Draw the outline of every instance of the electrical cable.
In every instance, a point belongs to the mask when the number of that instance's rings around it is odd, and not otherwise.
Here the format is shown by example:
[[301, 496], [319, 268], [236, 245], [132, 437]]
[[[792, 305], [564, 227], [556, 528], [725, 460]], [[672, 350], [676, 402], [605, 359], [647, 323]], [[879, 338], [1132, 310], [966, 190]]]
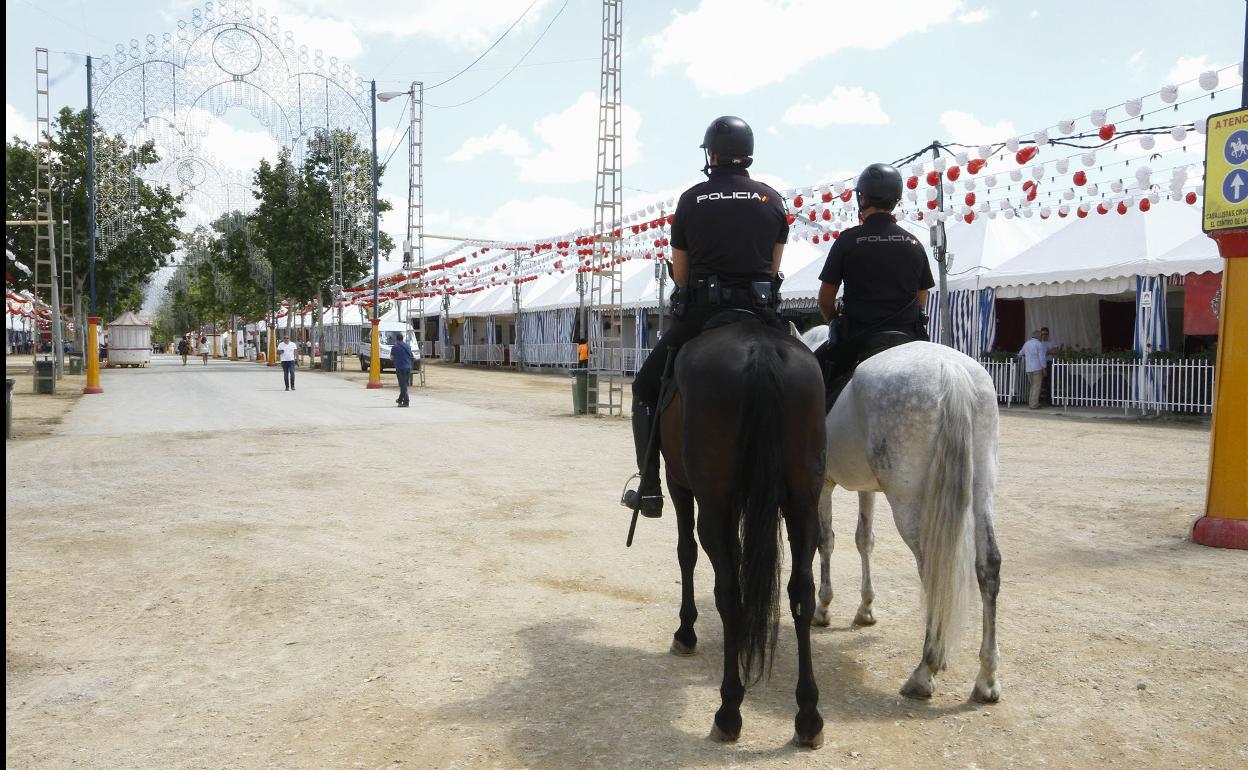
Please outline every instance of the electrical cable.
[[494, 49], [527, 15], [532, 8], [536, 4], [537, 0], [533, 0], [524, 11], [488, 48], [468, 65], [450, 77], [436, 84], [426, 87], [425, 90], [428, 91], [449, 83], [468, 71]]

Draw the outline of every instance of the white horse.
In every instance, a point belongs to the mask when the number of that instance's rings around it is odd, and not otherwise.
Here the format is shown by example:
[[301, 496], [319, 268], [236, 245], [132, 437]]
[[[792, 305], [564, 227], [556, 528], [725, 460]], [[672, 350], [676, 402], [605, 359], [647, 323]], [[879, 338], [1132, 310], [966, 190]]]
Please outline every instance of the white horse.
[[[876, 492], [884, 491], [900, 534], [916, 557], [923, 589], [926, 633], [922, 659], [900, 692], [908, 697], [929, 698], [934, 690], [936, 673], [944, 669], [966, 613], [973, 564], [982, 599], [982, 635], [979, 671], [971, 697], [978, 702], [996, 702], [1000, 696], [996, 634], [996, 606], [1001, 558], [995, 540], [992, 511], [997, 472], [998, 412], [994, 383], [981, 365], [956, 350], [929, 342], [914, 342], [888, 349], [861, 363], [827, 416], [827, 475], [819, 506], [822, 536], [820, 544], [821, 582], [814, 624], [829, 625], [828, 608], [833, 596], [828, 565], [834, 545], [830, 495], [836, 485], [859, 493], [859, 517], [855, 541], [862, 560], [861, 603], [853, 623], [867, 626], [875, 623], [869, 558], [874, 542], [872, 519]], [[828, 338], [827, 326], [818, 326], [803, 335], [803, 340], [813, 351]]]

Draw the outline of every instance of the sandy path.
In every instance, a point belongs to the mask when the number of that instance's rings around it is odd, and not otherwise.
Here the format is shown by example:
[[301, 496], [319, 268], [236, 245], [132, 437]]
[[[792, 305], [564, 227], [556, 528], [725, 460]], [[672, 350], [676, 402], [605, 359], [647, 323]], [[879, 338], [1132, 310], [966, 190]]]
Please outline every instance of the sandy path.
[[[968, 704], [978, 633], [971, 633], [929, 704], [906, 701], [895, 694], [916, 661], [921, 641], [915, 568], [881, 503], [875, 561], [877, 627], [849, 628], [857, 597], [858, 558], [851, 545], [836, 552], [834, 627], [815, 631], [814, 653], [828, 744], [813, 755], [790, 747], [796, 660], [790, 624], [783, 620], [774, 677], [746, 695], [743, 741], [727, 748], [705, 740], [718, 699], [720, 634], [705, 557], [698, 566], [701, 655], [681, 660], [666, 654], [679, 597], [673, 517], [642, 523], [635, 548], [623, 549], [628, 514], [615, 504], [632, 455], [625, 421], [572, 418], [567, 379], [435, 366], [409, 411], [392, 408], [396, 388], [364, 391], [361, 374], [301, 373], [296, 394], [281, 391], [280, 374], [253, 364], [216, 363], [193, 372], [160, 357], [151, 369], [107, 374], [105, 398], [79, 400], [52, 435], [8, 443], [6, 454], [6, 765], [10, 767], [724, 767], [896, 767], [1244, 766], [1248, 711], [1242, 685], [1248, 664], [1248, 557], [1186, 543], [1185, 528], [1202, 506], [1208, 437], [1204, 428], [1004, 413], [997, 513], [1004, 563], [1000, 632], [1004, 701], [991, 707]], [[835, 496], [842, 544], [852, 543], [853, 495]]]

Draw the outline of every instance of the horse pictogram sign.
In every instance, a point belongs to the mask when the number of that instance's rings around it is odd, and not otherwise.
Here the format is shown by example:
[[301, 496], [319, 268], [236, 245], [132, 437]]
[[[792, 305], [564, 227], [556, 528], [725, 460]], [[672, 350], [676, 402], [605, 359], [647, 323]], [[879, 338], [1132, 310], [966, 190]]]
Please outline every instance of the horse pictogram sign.
[[1248, 110], [1243, 108], [1208, 116], [1207, 132], [1203, 228], [1205, 232], [1243, 228], [1248, 228]]

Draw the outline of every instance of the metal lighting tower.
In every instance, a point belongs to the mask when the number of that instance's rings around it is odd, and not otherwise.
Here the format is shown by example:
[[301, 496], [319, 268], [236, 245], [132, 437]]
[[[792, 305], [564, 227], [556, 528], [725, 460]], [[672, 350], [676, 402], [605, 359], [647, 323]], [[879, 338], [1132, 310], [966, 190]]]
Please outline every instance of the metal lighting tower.
[[[409, 155], [408, 205], [407, 210], [407, 250], [405, 254], [404, 268], [410, 271], [413, 267], [418, 271], [417, 294], [424, 295], [424, 260], [423, 179], [423, 82], [415, 81], [411, 85], [411, 111], [408, 143]], [[421, 363], [418, 367], [420, 386], [426, 385], [424, 364], [426, 333], [425, 298], [421, 295], [418, 300], [419, 314], [418, 349]]]
[[594, 252], [592, 264], [591, 308], [597, 309], [600, 315], [587, 336], [591, 341], [590, 367], [593, 374], [589, 379], [588, 403], [596, 405], [598, 414], [623, 415], [622, 273], [619, 261], [621, 250], [620, 237], [615, 233], [620, 227], [622, 215], [621, 50], [623, 0], [603, 0], [602, 48], [596, 185], [594, 215]]
[[[61, 320], [61, 292], [59, 288], [55, 250], [54, 222], [51, 189], [52, 178], [51, 165], [48, 49], [36, 47], [36, 91], [37, 125], [36, 150], [36, 184], [37, 206], [36, 210], [34, 278], [36, 298], [47, 302], [51, 312], [52, 359], [54, 363], [55, 378], [59, 379], [63, 372], [63, 351]], [[36, 322], [36, 338], [39, 326]]]

